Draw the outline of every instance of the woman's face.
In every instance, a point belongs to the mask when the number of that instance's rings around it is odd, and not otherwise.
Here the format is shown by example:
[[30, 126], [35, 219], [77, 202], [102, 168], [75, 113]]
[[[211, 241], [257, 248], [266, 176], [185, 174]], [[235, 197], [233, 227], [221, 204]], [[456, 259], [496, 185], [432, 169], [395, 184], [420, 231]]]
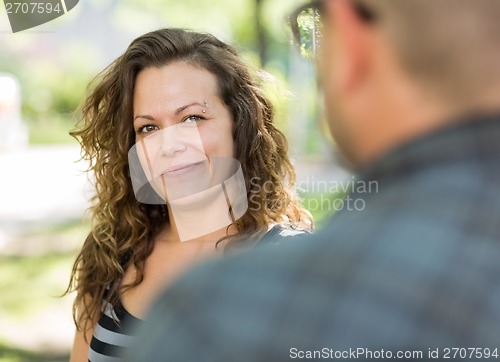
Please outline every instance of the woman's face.
[[214, 175], [214, 165], [225, 164], [219, 160], [233, 160], [235, 147], [232, 135], [233, 121], [230, 112], [219, 97], [216, 77], [208, 71], [181, 61], [176, 61], [160, 68], [150, 67], [143, 70], [137, 75], [135, 82], [133, 105], [133, 126], [135, 131], [137, 152], [141, 166], [154, 190], [166, 200], [170, 201], [198, 193], [213, 186], [215, 179], [225, 178], [224, 167], [218, 169], [218, 175]]

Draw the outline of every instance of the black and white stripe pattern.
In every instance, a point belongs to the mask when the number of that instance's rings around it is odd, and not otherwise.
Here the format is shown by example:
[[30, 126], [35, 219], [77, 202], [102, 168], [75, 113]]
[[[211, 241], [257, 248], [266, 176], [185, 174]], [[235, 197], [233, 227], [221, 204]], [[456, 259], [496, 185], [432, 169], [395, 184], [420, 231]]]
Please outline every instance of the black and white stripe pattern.
[[121, 361], [124, 354], [124, 350], [130, 345], [135, 337], [130, 332], [141, 320], [131, 315], [121, 304], [117, 306], [116, 311], [109, 302], [105, 302], [102, 315], [95, 327], [93, 336], [90, 345], [88, 357], [89, 362], [116, 362]]
[[[133, 333], [135, 329], [142, 321], [129, 313], [120, 302], [116, 309], [107, 301], [103, 305], [103, 313], [94, 330], [89, 350], [88, 358], [89, 362], [121, 362], [127, 353], [127, 348], [131, 345], [135, 337]], [[272, 245], [277, 245], [282, 241], [291, 237], [299, 236], [305, 234], [305, 232], [285, 227], [281, 225], [277, 224], [270, 229], [263, 239], [259, 241], [259, 246]]]

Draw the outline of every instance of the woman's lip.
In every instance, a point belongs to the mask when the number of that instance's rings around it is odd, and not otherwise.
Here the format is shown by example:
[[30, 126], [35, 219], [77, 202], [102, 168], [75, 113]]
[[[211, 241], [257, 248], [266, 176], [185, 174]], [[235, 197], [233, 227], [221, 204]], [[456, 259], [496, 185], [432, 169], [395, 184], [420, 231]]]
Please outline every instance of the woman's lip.
[[202, 161], [194, 163], [176, 165], [169, 168], [161, 174], [164, 175], [166, 175], [180, 173], [185, 170], [189, 169], [195, 166], [199, 165], [203, 163], [203, 161]]

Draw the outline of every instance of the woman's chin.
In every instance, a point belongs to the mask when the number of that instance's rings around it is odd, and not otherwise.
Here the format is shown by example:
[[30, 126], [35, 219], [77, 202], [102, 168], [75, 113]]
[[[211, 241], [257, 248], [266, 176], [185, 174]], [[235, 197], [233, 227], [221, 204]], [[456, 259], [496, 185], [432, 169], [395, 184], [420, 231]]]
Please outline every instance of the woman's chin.
[[212, 187], [208, 187], [203, 190], [196, 192], [192, 191], [192, 192], [179, 193], [176, 195], [169, 195], [167, 202], [172, 208], [183, 209], [190, 208], [188, 209], [196, 208], [203, 209], [209, 206], [212, 201], [216, 198], [222, 193], [222, 189], [220, 185], [216, 185]]

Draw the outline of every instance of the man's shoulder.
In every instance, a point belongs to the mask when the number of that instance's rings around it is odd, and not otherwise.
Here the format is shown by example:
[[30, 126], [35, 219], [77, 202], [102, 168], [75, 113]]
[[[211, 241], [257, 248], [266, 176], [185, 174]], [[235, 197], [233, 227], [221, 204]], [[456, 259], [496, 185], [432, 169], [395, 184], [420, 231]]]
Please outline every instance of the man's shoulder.
[[[354, 228], [348, 215], [339, 215], [320, 233], [306, 237], [300, 236], [278, 247], [261, 248], [198, 266], [182, 278], [165, 293], [153, 309], [144, 334], [148, 339], [157, 338], [161, 354], [178, 361], [197, 360], [207, 355], [213, 355], [213, 361], [288, 360], [292, 349], [300, 351], [328, 348], [375, 346], [382, 348], [418, 346], [425, 347], [464, 344], [491, 345], [500, 332], [497, 304], [490, 302], [500, 291], [497, 281], [500, 276], [500, 267], [496, 260], [500, 247], [493, 239], [477, 238], [472, 245], [467, 236], [441, 239], [439, 230], [402, 232], [398, 229], [367, 223]], [[196, 347], [204, 343], [203, 356], [197, 354]], [[151, 329], [164, 338], [155, 337]]]

